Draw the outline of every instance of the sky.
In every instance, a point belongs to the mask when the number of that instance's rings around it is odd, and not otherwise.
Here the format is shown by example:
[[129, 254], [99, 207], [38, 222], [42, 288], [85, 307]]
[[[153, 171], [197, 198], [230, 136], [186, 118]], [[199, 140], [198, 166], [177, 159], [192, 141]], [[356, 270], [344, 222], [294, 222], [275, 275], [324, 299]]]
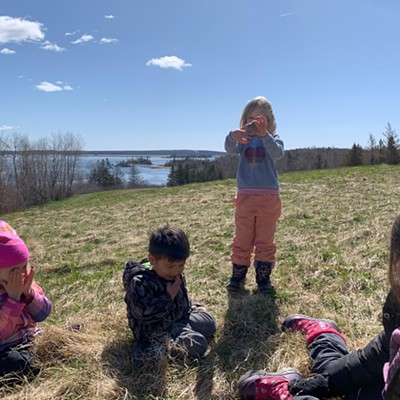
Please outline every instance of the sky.
[[0, 0], [0, 135], [23, 134], [34, 140], [56, 133], [71, 132], [82, 137], [85, 150], [149, 150], [186, 149], [223, 151], [226, 133], [238, 127], [242, 110], [248, 101], [257, 96], [266, 96], [272, 104], [278, 125], [277, 132], [287, 149], [314, 147], [349, 148], [355, 143], [367, 148], [370, 134], [381, 140], [388, 122], [400, 135], [400, 2], [395, 0], [90, 0]]

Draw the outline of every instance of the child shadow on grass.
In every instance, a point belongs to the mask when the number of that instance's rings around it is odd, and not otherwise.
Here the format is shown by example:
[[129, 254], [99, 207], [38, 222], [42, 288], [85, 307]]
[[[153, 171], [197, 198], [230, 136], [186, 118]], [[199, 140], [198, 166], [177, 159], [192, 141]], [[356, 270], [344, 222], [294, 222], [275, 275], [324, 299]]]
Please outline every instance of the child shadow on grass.
[[197, 399], [202, 400], [210, 399], [215, 400], [225, 398], [235, 398], [226, 394], [226, 384], [221, 382], [221, 388], [219, 392], [218, 379], [228, 381], [230, 386], [230, 393], [236, 393], [236, 383], [239, 377], [250, 369], [268, 368], [268, 360], [276, 348], [275, 335], [278, 331], [277, 322], [278, 311], [275, 302], [275, 291], [271, 290], [268, 294], [254, 294], [248, 290], [239, 292], [228, 292], [228, 307], [225, 314], [221, 332], [211, 344], [210, 352], [206, 358], [202, 360], [198, 368], [195, 391]]
[[118, 338], [107, 345], [103, 351], [102, 356], [102, 361], [109, 374], [113, 375], [119, 386], [125, 389], [125, 394], [129, 394], [133, 398], [141, 399], [152, 398], [163, 398], [165, 393], [166, 385], [166, 374], [169, 358], [166, 354], [160, 357], [154, 358], [146, 358], [142, 366], [135, 366], [131, 359], [132, 349], [132, 340], [127, 334], [127, 338]]

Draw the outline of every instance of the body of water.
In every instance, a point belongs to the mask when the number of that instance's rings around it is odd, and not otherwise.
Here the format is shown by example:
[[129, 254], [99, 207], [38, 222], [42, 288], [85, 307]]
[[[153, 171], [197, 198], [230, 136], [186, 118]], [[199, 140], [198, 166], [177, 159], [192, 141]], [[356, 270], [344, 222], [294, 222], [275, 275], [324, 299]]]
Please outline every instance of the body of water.
[[[170, 167], [162, 167], [166, 163], [172, 159], [168, 157], [150, 156], [143, 158], [148, 158], [152, 163], [152, 165], [144, 165], [136, 164], [136, 167], [141, 179], [150, 185], [166, 186], [168, 177], [170, 171]], [[122, 161], [125, 161], [132, 158], [137, 159], [141, 157], [113, 156], [109, 157], [83, 156], [79, 159], [80, 170], [86, 179], [90, 171], [95, 165], [97, 161], [108, 158], [109, 162], [114, 165]], [[120, 170], [123, 174], [123, 180], [128, 183], [130, 167], [120, 167]]]

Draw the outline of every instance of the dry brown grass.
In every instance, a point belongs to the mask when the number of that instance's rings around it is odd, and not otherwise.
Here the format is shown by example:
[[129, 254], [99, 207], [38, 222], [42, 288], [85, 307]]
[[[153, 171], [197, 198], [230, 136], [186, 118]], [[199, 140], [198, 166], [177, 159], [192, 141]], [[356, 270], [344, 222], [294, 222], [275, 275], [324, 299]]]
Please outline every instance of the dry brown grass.
[[[235, 399], [235, 385], [240, 375], [250, 369], [266, 369], [274, 371], [286, 367], [297, 367], [304, 375], [309, 374], [309, 363], [304, 340], [299, 334], [281, 334], [279, 324], [288, 314], [301, 313], [336, 319], [352, 348], [363, 345], [381, 329], [379, 317], [388, 286], [386, 276], [386, 262], [390, 225], [398, 210], [398, 167], [373, 167], [286, 174], [281, 177], [283, 212], [277, 232], [278, 266], [272, 277], [276, 291], [274, 296], [266, 297], [251, 294], [255, 286], [254, 272], [250, 271], [245, 294], [230, 297], [224, 288], [230, 274], [229, 251], [234, 228], [232, 199], [235, 192], [234, 181], [227, 181], [190, 185], [184, 187], [99, 193], [75, 197], [68, 200], [19, 213], [1, 216], [11, 223], [26, 240], [38, 269], [37, 279], [55, 305], [52, 315], [42, 326], [44, 334], [36, 339], [35, 350], [42, 367], [39, 377], [18, 387], [0, 389], [4, 399], [153, 399], [212, 400]], [[203, 303], [217, 317], [218, 331], [205, 358], [199, 361], [186, 360], [175, 364], [165, 358], [159, 363], [149, 363], [149, 369], [142, 374], [132, 367], [129, 357], [132, 337], [127, 324], [121, 277], [125, 260], [145, 257], [148, 235], [154, 228], [167, 222], [182, 227], [188, 234], [192, 247], [192, 254], [187, 264], [186, 275], [190, 294], [193, 300]], [[67, 328], [74, 323], [84, 324], [80, 331], [72, 331]]]

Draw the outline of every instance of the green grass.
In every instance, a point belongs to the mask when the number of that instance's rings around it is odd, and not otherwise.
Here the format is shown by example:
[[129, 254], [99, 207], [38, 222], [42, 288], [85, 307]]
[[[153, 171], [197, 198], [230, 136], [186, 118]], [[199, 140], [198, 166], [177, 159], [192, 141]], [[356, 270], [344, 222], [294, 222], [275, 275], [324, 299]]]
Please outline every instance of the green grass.
[[[278, 262], [272, 276], [275, 292], [274, 296], [264, 297], [251, 293], [255, 286], [254, 271], [250, 271], [245, 294], [229, 297], [224, 287], [230, 275], [230, 244], [234, 229], [232, 200], [235, 194], [235, 182], [230, 180], [168, 188], [111, 191], [79, 196], [22, 212], [0, 216], [10, 223], [27, 242], [38, 271], [36, 278], [54, 304], [54, 311], [47, 321], [41, 324], [45, 334], [37, 341], [37, 352], [43, 367], [39, 378], [3, 393], [8, 399], [117, 399], [235, 399], [235, 385], [240, 375], [250, 369], [266, 369], [274, 371], [283, 367], [295, 367], [308, 375], [309, 365], [304, 339], [297, 334], [281, 334], [279, 322], [289, 314], [300, 313], [335, 319], [344, 333], [351, 348], [362, 346], [381, 329], [380, 312], [388, 288], [387, 273], [388, 238], [392, 221], [399, 211], [398, 190], [400, 167], [383, 166], [357, 167], [282, 174], [280, 178], [283, 210], [276, 236]], [[146, 256], [148, 236], [153, 229], [165, 223], [180, 226], [187, 232], [193, 251], [186, 266], [186, 278], [191, 298], [204, 304], [217, 317], [218, 331], [205, 358], [199, 361], [162, 365], [142, 376], [131, 364], [129, 358], [131, 334], [128, 329], [121, 276], [125, 261]], [[79, 332], [71, 332], [66, 328], [72, 323], [82, 323], [84, 328]]]

